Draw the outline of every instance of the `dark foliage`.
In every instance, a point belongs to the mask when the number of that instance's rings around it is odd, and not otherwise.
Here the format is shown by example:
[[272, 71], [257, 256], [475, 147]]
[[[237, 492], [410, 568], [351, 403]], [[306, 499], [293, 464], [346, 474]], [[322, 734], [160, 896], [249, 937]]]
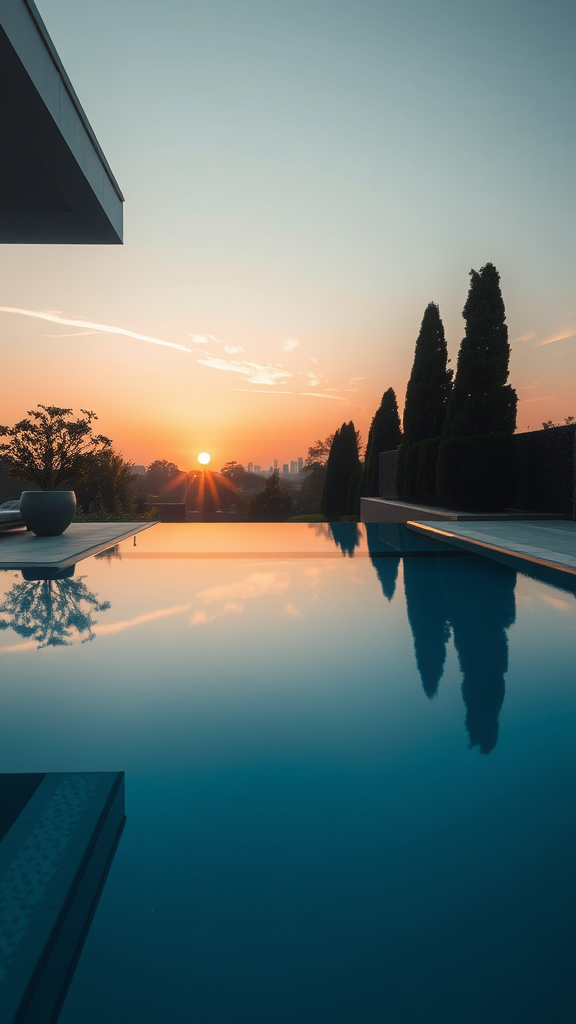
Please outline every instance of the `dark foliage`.
[[364, 465], [360, 487], [360, 494], [365, 497], [377, 497], [379, 493], [379, 453], [396, 449], [400, 444], [402, 436], [396, 396], [393, 389], [389, 388], [383, 395], [380, 406], [373, 418], [368, 437]]
[[358, 444], [357, 433], [351, 420], [348, 424], [344, 423], [335, 433], [327, 463], [325, 479], [321, 502], [321, 511], [327, 520], [338, 520], [347, 513], [348, 501], [351, 481], [359, 465]]
[[439, 450], [437, 469], [437, 480], [442, 500], [452, 509], [483, 512], [499, 510], [510, 505], [513, 496], [514, 474], [513, 438], [508, 434], [501, 431], [477, 436], [458, 438], [443, 438]]
[[22, 480], [29, 480], [43, 490], [55, 489], [81, 476], [95, 456], [111, 447], [112, 441], [103, 435], [93, 435], [92, 422], [98, 418], [94, 412], [82, 409], [83, 416], [72, 420], [73, 409], [39, 404], [36, 409], [28, 411], [28, 417], [20, 421], [13, 427], [0, 426], [0, 437], [8, 438], [0, 444], [0, 458], [10, 466], [10, 475]]
[[125, 462], [122, 456], [111, 449], [107, 449], [93, 457], [82, 475], [77, 479], [72, 481], [76, 495], [78, 507], [78, 518], [116, 516], [120, 518], [128, 515], [136, 519], [143, 510], [138, 508], [138, 502], [132, 490], [134, 478], [130, 463]]
[[156, 497], [163, 501], [182, 501], [184, 497], [184, 492], [186, 475], [173, 463], [166, 460], [156, 460], [148, 467], [145, 479], [145, 485], [149, 495]]
[[491, 510], [501, 509], [508, 499], [511, 485], [512, 459], [509, 441], [515, 429], [517, 398], [515, 391], [507, 383], [510, 348], [508, 340], [504, 305], [500, 289], [498, 270], [489, 262], [478, 273], [472, 269], [470, 289], [463, 313], [466, 324], [466, 334], [461, 345], [453, 390], [448, 405], [438, 461], [437, 490], [440, 500], [450, 507]]
[[518, 509], [565, 514], [570, 519], [576, 519], [575, 465], [576, 428], [573, 424], [513, 435], [513, 444], [515, 475], [515, 486], [510, 506]]
[[284, 521], [291, 516], [293, 504], [292, 497], [281, 489], [278, 475], [273, 473], [267, 480], [263, 491], [251, 498], [249, 505], [249, 516], [252, 521]]
[[[414, 446], [441, 435], [444, 425], [448, 400], [451, 392], [452, 371], [448, 369], [447, 349], [443, 325], [437, 304], [430, 303], [425, 311], [416, 345], [413, 367], [407, 388], [403, 422], [403, 439], [398, 458], [397, 493], [402, 500], [418, 501], [433, 500], [425, 496], [419, 484], [419, 477], [435, 478], [436, 466], [435, 461], [430, 467], [422, 463], [423, 458], [429, 459], [437, 455], [437, 446], [423, 446], [414, 451]], [[435, 485], [426, 487], [427, 493], [435, 492]]]

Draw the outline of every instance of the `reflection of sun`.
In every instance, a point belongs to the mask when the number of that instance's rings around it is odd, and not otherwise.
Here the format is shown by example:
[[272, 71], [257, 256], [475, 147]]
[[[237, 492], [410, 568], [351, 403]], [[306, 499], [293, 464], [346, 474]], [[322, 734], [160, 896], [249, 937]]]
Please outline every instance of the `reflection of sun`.
[[203, 465], [206, 465], [210, 463], [211, 459], [210, 455], [206, 452], [203, 452], [198, 455], [198, 462]]

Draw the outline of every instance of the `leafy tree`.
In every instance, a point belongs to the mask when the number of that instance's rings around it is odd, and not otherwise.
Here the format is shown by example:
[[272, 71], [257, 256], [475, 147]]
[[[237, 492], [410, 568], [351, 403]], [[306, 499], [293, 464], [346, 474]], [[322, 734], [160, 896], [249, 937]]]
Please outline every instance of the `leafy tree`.
[[321, 510], [327, 520], [338, 520], [347, 513], [351, 481], [359, 466], [358, 441], [354, 424], [351, 420], [348, 424], [344, 423], [335, 433], [331, 447], [326, 469], [326, 475], [321, 503]]
[[318, 440], [308, 448], [308, 453], [304, 465], [308, 467], [316, 465], [321, 466], [326, 466], [334, 437], [334, 433], [322, 440]]
[[233, 460], [226, 463], [221, 470], [221, 474], [234, 482], [239, 484], [242, 483], [243, 479], [246, 475], [245, 467]]
[[515, 429], [517, 397], [512, 387], [507, 384], [510, 349], [498, 271], [489, 262], [479, 272], [472, 270], [470, 288], [463, 314], [466, 324], [466, 333], [460, 349], [454, 386], [449, 400], [438, 460], [437, 487], [440, 499], [452, 507], [483, 510], [497, 509], [505, 504], [513, 476], [512, 435]]
[[394, 389], [390, 388], [383, 394], [380, 406], [373, 418], [369, 432], [364, 463], [360, 485], [360, 495], [367, 497], [377, 497], [379, 493], [379, 456], [381, 452], [395, 450], [400, 444], [402, 436], [396, 396]]
[[[428, 489], [421, 478], [430, 473], [434, 490], [438, 445], [424, 445], [420, 443], [440, 436], [443, 430], [448, 400], [451, 392], [452, 371], [447, 368], [448, 358], [444, 329], [438, 306], [431, 302], [425, 310], [416, 344], [413, 367], [407, 388], [403, 420], [403, 437], [398, 456], [396, 487], [399, 497], [405, 500], [429, 500]], [[431, 467], [421, 464], [430, 460]]]
[[79, 509], [80, 518], [84, 518], [87, 514], [99, 512], [104, 516], [127, 516], [138, 517], [142, 510], [138, 510], [138, 502], [132, 491], [132, 485], [135, 478], [132, 472], [132, 464], [124, 460], [122, 455], [109, 448], [95, 455], [78, 480], [73, 481]]
[[175, 464], [166, 460], [156, 460], [148, 467], [146, 475], [146, 485], [149, 493], [157, 497], [166, 497], [173, 501], [180, 500], [178, 492], [183, 489], [185, 476]]
[[36, 484], [43, 490], [52, 490], [82, 475], [96, 455], [111, 447], [112, 441], [103, 435], [93, 435], [92, 422], [98, 418], [94, 412], [82, 409], [83, 417], [72, 420], [73, 409], [38, 404], [37, 409], [28, 411], [28, 417], [20, 421], [13, 427], [0, 426], [0, 437], [7, 437], [7, 441], [0, 443], [0, 456], [10, 467], [10, 475]]
[[249, 516], [254, 521], [284, 521], [291, 516], [293, 503], [292, 497], [281, 489], [279, 478], [275, 472], [266, 481], [264, 490], [251, 498], [249, 505]]

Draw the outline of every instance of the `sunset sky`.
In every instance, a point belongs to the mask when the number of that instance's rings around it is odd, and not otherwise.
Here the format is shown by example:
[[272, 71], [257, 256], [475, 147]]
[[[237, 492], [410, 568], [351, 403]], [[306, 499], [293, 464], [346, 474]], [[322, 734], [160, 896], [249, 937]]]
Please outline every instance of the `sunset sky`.
[[576, 413], [576, 302], [574, 254], [574, 139], [572, 106], [576, 88], [573, 48], [576, 8], [569, 0], [219, 0], [37, 0], [37, 5], [125, 196], [124, 246], [1, 246], [0, 251], [0, 423], [12, 423], [38, 402], [94, 409], [118, 450], [138, 464], [165, 457], [189, 470], [202, 450], [211, 452], [215, 469], [230, 459], [267, 465], [306, 455], [307, 446], [351, 417], [364, 435], [384, 390], [394, 386], [401, 408], [423, 310], [429, 301], [439, 302], [453, 363], [462, 337], [469, 270], [491, 261], [499, 268], [512, 346], [510, 383], [519, 391], [519, 430]]

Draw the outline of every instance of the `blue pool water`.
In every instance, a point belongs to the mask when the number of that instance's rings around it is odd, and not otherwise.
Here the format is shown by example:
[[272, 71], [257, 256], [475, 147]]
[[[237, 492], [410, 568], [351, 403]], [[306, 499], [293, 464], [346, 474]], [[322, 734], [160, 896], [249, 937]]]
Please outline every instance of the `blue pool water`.
[[1, 772], [125, 771], [127, 823], [60, 1019], [65, 1024], [452, 1024], [574, 1024], [576, 687], [574, 675], [575, 591], [558, 576], [538, 579], [488, 559], [453, 552], [395, 529], [293, 526], [159, 526], [77, 566], [73, 577], [57, 581], [25, 581], [20, 572], [0, 572]]

